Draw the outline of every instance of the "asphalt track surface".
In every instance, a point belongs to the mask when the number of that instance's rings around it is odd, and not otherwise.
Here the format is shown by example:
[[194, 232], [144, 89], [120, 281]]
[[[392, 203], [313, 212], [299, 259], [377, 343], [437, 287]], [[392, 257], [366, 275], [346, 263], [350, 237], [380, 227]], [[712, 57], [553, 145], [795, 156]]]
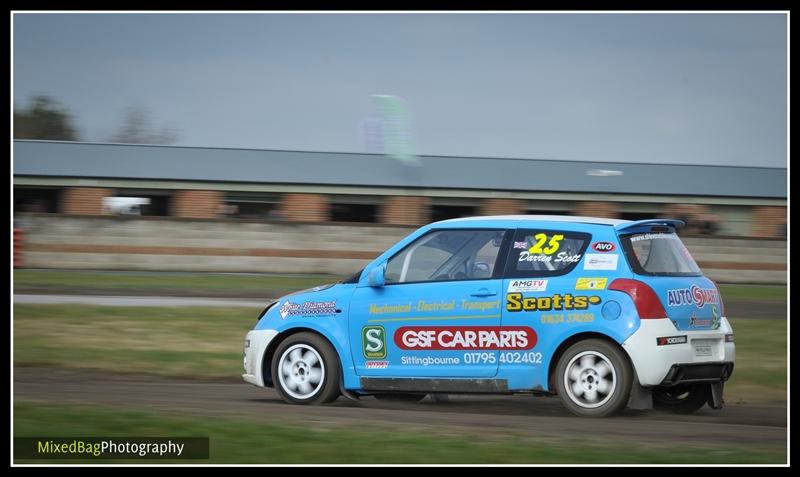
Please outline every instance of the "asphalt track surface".
[[209, 418], [216, 416], [253, 422], [282, 423], [317, 429], [362, 429], [369, 427], [395, 429], [399, 427], [408, 432], [443, 432], [455, 435], [486, 435], [510, 433], [543, 441], [575, 440], [607, 444], [616, 442], [640, 445], [663, 445], [667, 443], [678, 446], [735, 444], [739, 448], [748, 445], [785, 448], [787, 440], [787, 415], [785, 403], [770, 405], [746, 405], [728, 404], [725, 409], [717, 411], [706, 408], [687, 416], [655, 411], [625, 411], [611, 418], [593, 419], [572, 416], [561, 405], [558, 399], [525, 395], [490, 396], [470, 395], [450, 396], [446, 402], [432, 402], [429, 397], [417, 404], [392, 403], [365, 396], [357, 402], [341, 397], [332, 404], [321, 406], [298, 406], [284, 403], [272, 389], [258, 388], [233, 379], [223, 382], [218, 380], [182, 379], [136, 374], [112, 374], [98, 370], [73, 370], [54, 368], [17, 366], [14, 370], [14, 400], [32, 400], [60, 405], [71, 404], [93, 405], [130, 410], [189, 413]]

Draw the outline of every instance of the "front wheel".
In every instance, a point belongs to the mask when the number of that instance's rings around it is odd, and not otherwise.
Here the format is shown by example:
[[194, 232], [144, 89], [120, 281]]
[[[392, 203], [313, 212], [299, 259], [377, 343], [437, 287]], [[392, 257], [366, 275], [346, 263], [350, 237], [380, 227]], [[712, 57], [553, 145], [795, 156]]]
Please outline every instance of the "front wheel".
[[579, 416], [602, 417], [610, 415], [624, 408], [630, 396], [633, 372], [629, 361], [622, 350], [605, 341], [594, 339], [589, 339], [573, 344], [563, 353], [556, 366], [556, 390], [562, 402], [569, 411]]
[[690, 384], [686, 385], [680, 385], [669, 388], [658, 388], [653, 390], [652, 394], [654, 407], [658, 409], [666, 410], [680, 414], [690, 414], [702, 408], [706, 403], [710, 397], [710, 386], [707, 384]]
[[272, 363], [272, 374], [276, 391], [286, 402], [294, 404], [321, 404], [333, 401], [339, 396], [340, 366], [336, 352], [328, 342], [318, 334], [304, 332], [290, 336], [277, 346]]

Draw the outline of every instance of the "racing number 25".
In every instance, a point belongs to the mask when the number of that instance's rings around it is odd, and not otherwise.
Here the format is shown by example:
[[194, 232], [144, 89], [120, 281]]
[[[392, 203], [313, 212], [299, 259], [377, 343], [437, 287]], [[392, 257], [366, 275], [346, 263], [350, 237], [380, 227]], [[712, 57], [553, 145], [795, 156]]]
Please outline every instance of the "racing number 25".
[[546, 248], [542, 248], [547, 240], [547, 235], [544, 233], [539, 233], [534, 236], [536, 243], [529, 249], [529, 253], [534, 254], [540, 254], [551, 255], [559, 249], [560, 245], [560, 241], [564, 239], [564, 234], [556, 234], [552, 235]]

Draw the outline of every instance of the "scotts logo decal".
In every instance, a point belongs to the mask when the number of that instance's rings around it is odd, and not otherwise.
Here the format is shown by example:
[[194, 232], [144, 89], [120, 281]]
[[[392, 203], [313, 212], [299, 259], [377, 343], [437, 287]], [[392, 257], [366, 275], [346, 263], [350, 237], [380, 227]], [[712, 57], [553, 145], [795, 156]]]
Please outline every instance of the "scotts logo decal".
[[591, 245], [592, 249], [597, 252], [613, 252], [616, 248], [615, 244], [611, 242], [596, 242]]
[[386, 334], [385, 329], [381, 326], [366, 326], [362, 328], [362, 344], [364, 357], [370, 359], [381, 359], [385, 358], [387, 354], [386, 347]]
[[490, 326], [478, 326], [464, 327], [409, 326], [399, 328], [394, 335], [394, 340], [397, 347], [406, 350], [523, 350], [535, 348], [537, 340], [537, 334], [532, 328], [523, 326], [510, 326], [506, 327]]
[[583, 310], [588, 309], [590, 305], [596, 305], [600, 304], [602, 300], [599, 296], [574, 295], [570, 293], [562, 294], [555, 294], [551, 296], [546, 296], [523, 298], [522, 293], [509, 293], [507, 296], [506, 310], [510, 312], [529, 311], [572, 310]]
[[715, 304], [719, 303], [719, 295], [716, 288], [701, 288], [695, 284], [690, 288], [667, 290], [668, 306], [681, 306], [694, 304], [697, 308], [701, 308], [707, 304]]

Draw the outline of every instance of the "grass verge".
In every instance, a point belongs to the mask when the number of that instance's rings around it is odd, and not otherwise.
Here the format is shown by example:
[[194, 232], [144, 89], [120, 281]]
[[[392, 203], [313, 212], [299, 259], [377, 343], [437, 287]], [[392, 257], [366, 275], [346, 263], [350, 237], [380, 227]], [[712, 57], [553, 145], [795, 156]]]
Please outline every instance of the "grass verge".
[[[239, 308], [173, 307], [108, 307], [84, 305], [37, 305], [19, 304], [14, 306], [14, 364], [19, 365], [44, 365], [77, 368], [98, 368], [119, 372], [140, 372], [176, 376], [239, 378], [242, 366], [242, 344], [245, 334], [254, 325], [258, 309]], [[786, 400], [787, 339], [785, 319], [733, 319], [737, 352], [736, 369], [726, 388], [726, 398], [730, 402], [748, 403]]]
[[107, 307], [83, 305], [19, 305], [14, 305], [14, 364], [19, 365], [51, 365], [74, 368], [98, 368], [120, 372], [139, 372], [178, 376], [208, 376], [236, 378], [242, 374], [242, 343], [247, 332], [255, 324], [259, 309], [240, 308], [172, 307]]
[[740, 300], [786, 302], [787, 298], [787, 287], [780, 285], [764, 285], [742, 284], [720, 284], [721, 294], [724, 300]]
[[[186, 463], [329, 464], [350, 463], [356, 464], [429, 463], [456, 464], [507, 463], [727, 463], [786, 463], [785, 448], [746, 446], [676, 446], [667, 444], [622, 446], [609, 444], [566, 442], [537, 442], [532, 439], [513, 435], [488, 438], [476, 432], [472, 435], [450, 435], [443, 433], [427, 433], [423, 435], [395, 429], [378, 430], [374, 428], [356, 429], [319, 430], [303, 426], [277, 425], [228, 419], [202, 420], [187, 414], [171, 414], [135, 411], [127, 411], [23, 402], [16, 402], [14, 412], [14, 437], [67, 436], [81, 437], [98, 436], [182, 436], [209, 437], [211, 453], [209, 461], [172, 461]], [[162, 463], [166, 461], [122, 461], [102, 460], [97, 463], [133, 462], [138, 463]], [[92, 462], [85, 460], [60, 460], [73, 463]], [[16, 462], [53, 462], [49, 460]]]
[[[329, 275], [278, 275], [256, 274], [145, 272], [66, 271], [50, 270], [14, 270], [14, 285], [16, 293], [65, 293], [138, 295], [232, 297], [276, 297], [284, 293], [335, 281], [343, 278]], [[721, 284], [722, 296], [727, 300], [739, 300], [785, 302], [787, 298], [787, 286]]]

